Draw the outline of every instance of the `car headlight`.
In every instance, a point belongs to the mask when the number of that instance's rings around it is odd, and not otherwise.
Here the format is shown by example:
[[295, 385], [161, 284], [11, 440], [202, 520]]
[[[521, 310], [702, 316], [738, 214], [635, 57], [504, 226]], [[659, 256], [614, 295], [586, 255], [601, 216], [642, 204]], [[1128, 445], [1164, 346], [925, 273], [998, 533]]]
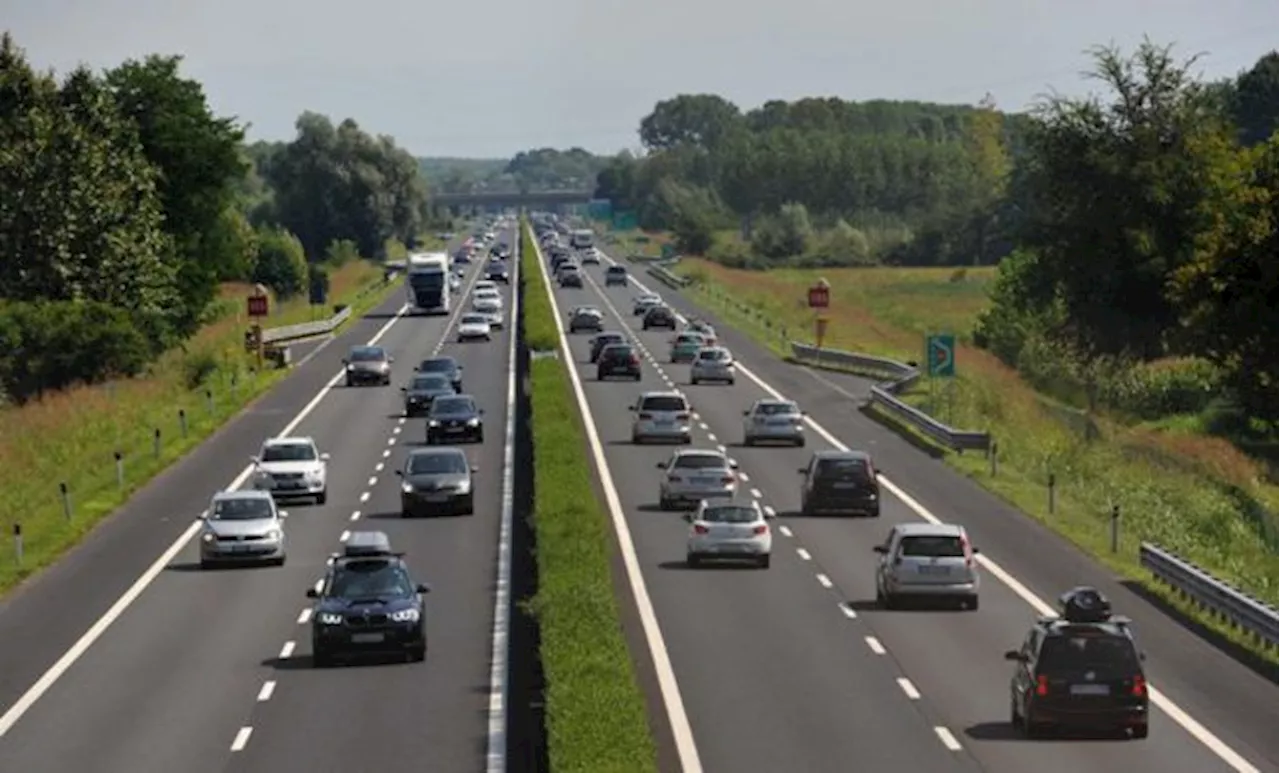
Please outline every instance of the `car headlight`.
[[323, 612], [318, 614], [315, 618], [321, 625], [332, 626], [341, 625], [343, 621], [342, 615], [335, 613]]
[[393, 622], [403, 623], [410, 622], [417, 622], [421, 616], [418, 610], [413, 608], [401, 610], [391, 613], [390, 618]]
[[428, 422], [428, 426], [433, 427], [439, 427], [441, 423], [437, 420], [431, 420]]
[[322, 467], [308, 471], [306, 474], [306, 478], [310, 481], [317, 482], [324, 479], [325, 471]]
[[346, 371], [349, 372], [353, 372], [355, 369], [353, 365], [349, 363], [346, 367]]
[[202, 540], [207, 543], [213, 542], [216, 538], [216, 535], [214, 533], [205, 531], [202, 535]]
[[414, 486], [408, 482], [403, 482], [401, 486], [402, 493], [413, 493], [415, 490]]
[[466, 424], [471, 427], [475, 427], [479, 426], [480, 422], [479, 418], [471, 418]]
[[278, 541], [282, 538], [283, 534], [281, 530], [277, 529], [273, 529], [268, 531], [266, 536], [269, 541]]

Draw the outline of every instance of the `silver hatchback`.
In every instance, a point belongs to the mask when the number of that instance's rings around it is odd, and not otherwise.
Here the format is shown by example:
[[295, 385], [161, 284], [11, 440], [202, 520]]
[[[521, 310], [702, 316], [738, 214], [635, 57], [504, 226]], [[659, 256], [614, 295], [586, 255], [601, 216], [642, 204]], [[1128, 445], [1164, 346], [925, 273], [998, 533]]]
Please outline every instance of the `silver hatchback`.
[[884, 543], [873, 548], [880, 556], [876, 574], [877, 603], [886, 608], [896, 607], [905, 597], [955, 601], [972, 610], [978, 609], [980, 582], [975, 559], [978, 549], [971, 544], [964, 527], [955, 524], [905, 523], [894, 526]]
[[708, 381], [724, 382], [732, 385], [735, 381], [735, 368], [733, 356], [727, 348], [715, 346], [700, 349], [696, 354], [690, 366], [690, 382], [695, 385]]
[[801, 447], [805, 446], [804, 423], [804, 414], [795, 402], [775, 399], [762, 399], [756, 401], [749, 409], [743, 412], [743, 445], [748, 446], [767, 441], [787, 443]]
[[738, 463], [717, 450], [690, 450], [676, 451], [667, 462], [660, 462], [655, 466], [665, 472], [660, 485], [659, 507], [664, 510], [670, 510], [682, 505], [694, 505], [708, 499], [732, 499], [738, 491]]
[[636, 415], [632, 429], [632, 442], [638, 444], [651, 440], [673, 441], [686, 444], [691, 442], [691, 420], [692, 409], [684, 395], [678, 392], [648, 392], [643, 394], [631, 409]]
[[200, 553], [200, 565], [202, 569], [221, 563], [260, 562], [283, 566], [286, 560], [285, 539], [283, 523], [288, 513], [279, 511], [270, 492], [251, 489], [220, 492], [214, 496], [206, 513], [201, 516]]

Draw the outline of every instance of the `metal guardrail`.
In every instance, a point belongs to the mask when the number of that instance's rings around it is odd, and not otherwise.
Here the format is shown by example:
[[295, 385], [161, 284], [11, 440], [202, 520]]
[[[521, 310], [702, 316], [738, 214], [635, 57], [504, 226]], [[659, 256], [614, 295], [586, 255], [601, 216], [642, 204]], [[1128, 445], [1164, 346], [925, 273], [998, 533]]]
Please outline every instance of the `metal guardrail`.
[[677, 276], [661, 266], [651, 266], [645, 270], [648, 274], [669, 287], [676, 289], [680, 289], [688, 286], [690, 280], [684, 277]]
[[267, 329], [262, 331], [264, 345], [275, 346], [286, 343], [291, 343], [330, 334], [351, 316], [352, 310], [350, 306], [345, 306], [342, 310], [326, 320]]
[[1216, 615], [1241, 630], [1252, 634], [1272, 646], [1277, 646], [1280, 624], [1277, 609], [1214, 577], [1203, 569], [1151, 543], [1143, 542], [1140, 547], [1139, 557], [1140, 565], [1151, 572], [1160, 581], [1181, 593], [1204, 609]]
[[833, 349], [822, 349], [795, 341], [789, 342], [793, 356], [798, 360], [846, 368], [889, 377], [886, 381], [870, 388], [870, 401], [942, 445], [957, 451], [972, 450], [989, 451], [992, 445], [990, 433], [955, 429], [939, 421], [923, 411], [898, 399], [896, 395], [919, 380], [921, 373], [913, 366], [890, 359]]

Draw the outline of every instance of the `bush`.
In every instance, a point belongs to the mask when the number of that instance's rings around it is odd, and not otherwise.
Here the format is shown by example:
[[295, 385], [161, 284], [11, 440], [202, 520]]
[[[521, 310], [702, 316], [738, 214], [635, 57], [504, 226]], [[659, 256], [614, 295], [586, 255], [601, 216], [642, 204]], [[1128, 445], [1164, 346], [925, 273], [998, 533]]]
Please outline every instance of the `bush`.
[[337, 268], [361, 258], [357, 245], [351, 240], [342, 239], [331, 241], [325, 252], [324, 263]]
[[1134, 364], [1123, 368], [1101, 383], [1100, 399], [1107, 405], [1132, 416], [1149, 420], [1177, 414], [1193, 414], [1205, 411], [1222, 390], [1223, 372], [1213, 364], [1197, 358], [1184, 358]]
[[528, 227], [522, 224], [520, 236], [521, 241], [520, 258], [520, 281], [524, 288], [522, 307], [525, 320], [525, 342], [531, 351], [553, 351], [558, 348], [559, 334], [555, 324], [554, 314], [544, 288], [538, 258], [538, 253]]
[[308, 264], [302, 244], [293, 234], [281, 228], [269, 227], [260, 230], [258, 234], [258, 252], [255, 262], [252, 280], [271, 288], [280, 298], [289, 298], [301, 293], [306, 286]]

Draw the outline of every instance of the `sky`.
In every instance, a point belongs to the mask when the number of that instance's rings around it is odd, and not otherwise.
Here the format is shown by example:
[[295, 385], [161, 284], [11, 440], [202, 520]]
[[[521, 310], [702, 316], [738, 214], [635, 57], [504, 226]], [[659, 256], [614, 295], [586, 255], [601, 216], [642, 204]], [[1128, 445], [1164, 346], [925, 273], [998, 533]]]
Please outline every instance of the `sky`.
[[746, 2], [726, 0], [499, 0], [452, 2], [317, 0], [225, 0], [199, 4], [177, 0], [0, 0], [0, 17], [35, 65], [63, 72], [79, 64], [101, 69], [152, 53], [182, 54], [186, 74], [203, 82], [214, 110], [248, 123], [251, 139], [289, 140], [296, 118], [304, 109], [355, 120], [369, 132], [391, 135], [414, 155], [505, 158], [527, 148], [579, 146], [601, 154], [638, 146], [637, 127], [658, 101], [682, 93], [716, 93], [747, 109], [769, 100], [831, 95], [850, 100], [887, 99], [974, 103], [990, 92], [1003, 110], [1021, 110], [1049, 91], [1081, 96], [1094, 87], [1079, 74], [1090, 66], [1087, 48], [1112, 42], [1129, 51], [1146, 36], [1185, 55], [1204, 54], [1197, 66], [1208, 79], [1233, 75], [1276, 46], [1280, 16], [1275, 0], [881, 0], [801, 0]]

